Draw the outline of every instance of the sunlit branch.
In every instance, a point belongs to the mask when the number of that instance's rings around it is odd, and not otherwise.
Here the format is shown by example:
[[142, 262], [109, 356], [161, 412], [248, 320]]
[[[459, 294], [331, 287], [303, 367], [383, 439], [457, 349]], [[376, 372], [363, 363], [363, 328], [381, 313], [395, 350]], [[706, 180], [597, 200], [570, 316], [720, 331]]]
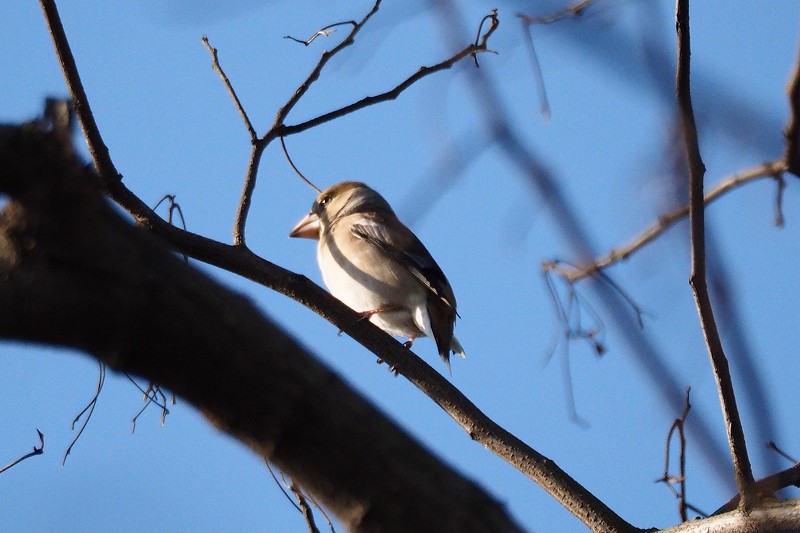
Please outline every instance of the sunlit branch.
[[229, 79], [222, 68], [219, 61], [218, 54], [218, 50], [211, 45], [207, 36], [204, 35], [201, 40], [208, 50], [212, 58], [212, 66], [214, 70], [220, 77], [243, 120], [250, 136], [251, 142], [255, 143], [258, 136], [238, 96]]
[[691, 241], [691, 271], [689, 282], [693, 291], [703, 332], [717, 385], [734, 468], [734, 472], [743, 510], [747, 511], [752, 507], [755, 494], [753, 490], [754, 481], [746, 446], [745, 438], [739, 415], [729, 368], [719, 335], [708, 291], [706, 276], [705, 224], [704, 211], [703, 181], [705, 169], [700, 152], [690, 90], [690, 53], [689, 0], [677, 0], [677, 8], [678, 62], [676, 78], [676, 91], [683, 128], [685, 146], [689, 170], [689, 214]]
[[[613, 249], [607, 254], [585, 265], [574, 267], [562, 264], [554, 265], [552, 270], [571, 282], [580, 280], [617, 263], [626, 260], [633, 254], [659, 237], [675, 224], [689, 215], [689, 203], [660, 216], [658, 220], [627, 244], [621, 247]], [[706, 207], [723, 196], [743, 185], [766, 178], [780, 180], [781, 173], [787, 169], [782, 160], [774, 160], [751, 168], [738, 173], [724, 180], [705, 195], [704, 202]], [[776, 209], [776, 222], [782, 219], [780, 207], [780, 196], [775, 200], [779, 203]]]

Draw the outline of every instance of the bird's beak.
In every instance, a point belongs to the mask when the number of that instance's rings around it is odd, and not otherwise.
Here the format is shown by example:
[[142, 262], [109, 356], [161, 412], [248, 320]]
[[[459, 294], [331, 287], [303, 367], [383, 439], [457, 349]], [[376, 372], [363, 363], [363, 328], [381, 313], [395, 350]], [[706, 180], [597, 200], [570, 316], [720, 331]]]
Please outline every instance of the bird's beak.
[[320, 225], [319, 216], [311, 212], [303, 218], [293, 229], [288, 236], [294, 238], [298, 238], [319, 239]]

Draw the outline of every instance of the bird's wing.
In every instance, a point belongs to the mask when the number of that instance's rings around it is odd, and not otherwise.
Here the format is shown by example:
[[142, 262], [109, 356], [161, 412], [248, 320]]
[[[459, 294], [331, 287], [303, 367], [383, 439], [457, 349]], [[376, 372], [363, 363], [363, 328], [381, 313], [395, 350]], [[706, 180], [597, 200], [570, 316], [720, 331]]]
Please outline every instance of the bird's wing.
[[421, 284], [455, 311], [456, 307], [455, 298], [451, 287], [443, 272], [420, 240], [406, 227], [398, 221], [388, 232], [385, 221], [365, 218], [359, 223], [353, 224], [351, 231], [355, 237], [362, 239], [376, 247], [390, 259], [395, 261], [411, 273]]

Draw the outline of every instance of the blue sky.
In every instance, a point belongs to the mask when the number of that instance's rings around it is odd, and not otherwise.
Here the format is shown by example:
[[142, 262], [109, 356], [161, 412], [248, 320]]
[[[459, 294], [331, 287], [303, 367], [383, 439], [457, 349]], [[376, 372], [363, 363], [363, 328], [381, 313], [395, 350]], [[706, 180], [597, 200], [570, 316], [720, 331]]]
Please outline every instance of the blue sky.
[[[584, 425], [571, 420], [562, 348], [543, 366], [556, 322], [538, 266], [547, 258], [578, 259], [563, 235], [561, 219], [496, 145], [487, 146], [481, 104], [471, 89], [471, 62], [421, 81], [398, 98], [286, 140], [295, 162], [320, 188], [348, 178], [365, 181], [383, 193], [431, 251], [454, 286], [462, 318], [455, 329], [469, 356], [453, 362], [452, 381], [489, 416], [550, 458], [634, 525], [664, 527], [677, 523], [676, 500], [654, 480], [662, 474], [665, 433], [682, 407], [659, 393], [660, 376], [649, 375], [627, 332], [584, 292], [605, 321], [607, 353], [599, 359], [585, 343], [573, 343], [568, 351], [575, 402]], [[362, 18], [371, 2], [278, 2], [254, 7], [247, 2], [62, 2], [61, 15], [100, 128], [128, 187], [153, 206], [166, 193], [177, 195], [190, 230], [228, 243], [249, 151], [248, 135], [215, 73], [200, 38], [207, 33], [258, 131], [264, 133], [278, 109], [313, 67], [321, 51], [337, 44], [343, 30], [306, 48], [281, 37], [306, 37], [331, 22]], [[109, 373], [94, 416], [63, 468], [60, 459], [74, 435], [70, 422], [92, 396], [97, 378], [97, 363], [80, 353], [0, 342], [0, 465], [37, 445], [36, 427], [46, 435], [45, 453], [1, 475], [0, 529], [5, 531], [172, 530], [305, 531], [305, 526], [253, 453], [213, 428], [180, 398], [162, 428], [157, 411], [148, 409], [131, 435], [131, 419], [141, 407], [141, 395], [125, 377]], [[549, 122], [540, 114], [536, 83], [515, 12], [528, 9], [528, 2], [472, 2], [461, 5], [461, 20], [448, 24], [467, 44], [482, 16], [499, 7], [501, 25], [490, 44], [499, 54], [480, 56], [482, 71], [492, 80], [516, 131], [552, 172], [600, 254], [624, 244], [676, 202], [665, 147], [673, 131], [672, 82], [675, 43], [672, 2], [602, 2], [579, 18], [535, 29], [537, 50], [552, 110]], [[797, 178], [789, 176], [784, 197], [785, 228], [773, 226], [775, 185], [767, 179], [726, 195], [708, 210], [709, 234], [730, 282], [731, 299], [743, 326], [734, 331], [722, 324], [724, 344], [743, 331], [748, 353], [766, 387], [761, 406], [745, 392], [738, 394], [757, 478], [789, 465], [764, 450], [768, 439], [800, 456], [800, 440], [793, 428], [800, 403], [795, 327], [800, 311], [797, 277], [800, 207]], [[798, 51], [798, 3], [789, 0], [755, 3], [704, 0], [692, 6], [693, 88], [709, 187], [734, 172], [779, 156], [787, 108], [784, 88]], [[244, 280], [197, 263], [223, 284], [246, 294], [356, 388], [452, 466], [485, 486], [530, 531], [582, 531], [582, 525], [526, 478], [469, 439], [451, 419], [403, 378], [392, 378], [366, 350], [301, 305]], [[705, 454], [696, 437], [699, 423], [724, 452], [724, 428], [689, 286], [688, 228], [680, 223], [652, 245], [607, 271], [644, 309], [644, 333], [681, 387], [692, 386], [687, 464], [690, 502], [710, 513], [734, 494], [728, 456]], [[333, 60], [287, 121], [295, 123], [392, 87], [422, 65], [431, 65], [454, 52], [440, 18], [423, 2], [387, 2], [352, 47]], [[37, 115], [46, 97], [67, 94], [38, 5], [14, 0], [0, 6], [1, 121], [14, 123]], [[294, 176], [276, 144], [264, 156], [247, 231], [248, 244], [257, 254], [320, 282], [313, 242], [287, 239], [288, 232], [310, 206], [314, 194]], [[414, 351], [443, 372], [432, 340], [417, 340]], [[755, 378], [731, 355], [734, 378], [741, 392]], [[462, 168], [440, 164], [451, 147], [470, 157]], [[765, 411], [776, 421], [774, 434], [757, 432]], [[453, 183], [443, 194], [435, 193], [440, 180]], [[562, 4], [541, 2], [539, 15]]]

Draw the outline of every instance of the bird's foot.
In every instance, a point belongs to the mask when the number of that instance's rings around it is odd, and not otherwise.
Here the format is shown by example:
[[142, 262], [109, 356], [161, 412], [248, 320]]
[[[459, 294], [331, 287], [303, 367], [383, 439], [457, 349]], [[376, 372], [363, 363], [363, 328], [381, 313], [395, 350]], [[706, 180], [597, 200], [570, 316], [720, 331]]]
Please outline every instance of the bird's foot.
[[[390, 365], [388, 369], [391, 373], [393, 373], [395, 378], [399, 376], [399, 371], [396, 366], [397, 365]], [[382, 364], [385, 362], [381, 359], [376, 360], [377, 364]]]

